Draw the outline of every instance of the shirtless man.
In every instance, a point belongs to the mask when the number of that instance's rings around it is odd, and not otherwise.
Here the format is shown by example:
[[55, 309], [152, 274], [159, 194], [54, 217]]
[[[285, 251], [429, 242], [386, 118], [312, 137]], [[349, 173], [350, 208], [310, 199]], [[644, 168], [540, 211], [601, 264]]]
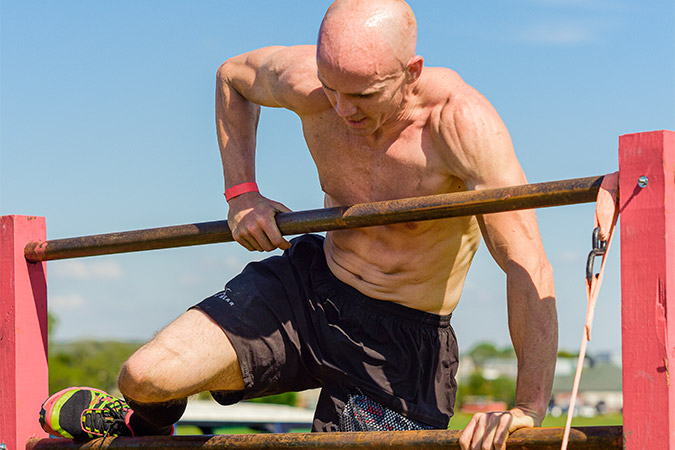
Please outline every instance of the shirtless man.
[[[269, 47], [231, 58], [218, 69], [216, 119], [229, 205], [229, 224], [237, 241], [251, 251], [285, 250], [284, 254], [250, 265], [222, 291], [186, 312], [130, 358], [120, 373], [119, 386], [129, 405], [97, 391], [71, 388], [54, 395], [45, 403], [41, 418], [47, 431], [87, 438], [102, 434], [166, 434], [183, 412], [187, 396], [208, 390], [223, 404], [278, 392], [322, 387], [313, 429], [324, 430], [446, 428], [453, 411], [458, 354], [449, 318], [458, 303], [467, 272], [482, 235], [494, 259], [507, 275], [508, 324], [518, 360], [516, 406], [509, 411], [476, 414], [459, 438], [462, 448], [504, 448], [509, 431], [541, 425], [550, 395], [557, 348], [557, 326], [552, 271], [543, 249], [533, 211], [522, 211], [330, 232], [324, 238], [306, 235], [287, 242], [277, 229], [274, 216], [289, 209], [261, 195], [254, 186], [256, 129], [261, 106], [288, 108], [300, 117], [306, 142], [316, 165], [327, 207], [466, 190], [477, 190], [527, 183], [504, 125], [490, 103], [449, 68], [423, 68], [423, 58], [415, 54], [416, 24], [412, 10], [401, 0], [337, 0], [322, 21], [317, 46]], [[381, 427], [370, 428], [354, 418], [377, 409]], [[116, 412], [117, 424], [102, 427], [103, 410]], [[78, 417], [71, 426], [68, 417]]]

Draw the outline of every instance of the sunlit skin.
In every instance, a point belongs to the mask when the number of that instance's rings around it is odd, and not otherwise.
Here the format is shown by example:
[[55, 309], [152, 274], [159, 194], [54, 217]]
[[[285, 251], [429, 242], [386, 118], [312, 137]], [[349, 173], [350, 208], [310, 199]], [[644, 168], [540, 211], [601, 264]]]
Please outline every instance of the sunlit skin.
[[387, 123], [397, 123], [399, 118], [399, 109], [391, 106], [403, 104], [403, 87], [405, 83], [404, 72], [381, 77], [379, 81], [373, 82], [367, 78], [353, 77], [345, 82], [345, 76], [331, 78], [331, 68], [325, 66], [323, 70], [325, 75], [321, 76], [321, 68], [318, 72], [318, 77], [328, 100], [338, 116], [344, 120], [348, 132], [358, 135], [365, 136], [371, 135]]
[[[423, 57], [415, 54], [416, 30], [415, 18], [407, 3], [397, 0], [339, 0], [330, 7], [321, 25], [317, 46], [268, 47], [230, 58], [218, 70], [216, 97], [216, 122], [226, 188], [255, 179], [256, 130], [261, 106], [288, 108], [300, 117], [306, 143], [316, 165], [326, 207], [467, 190], [475, 190], [527, 183], [515, 155], [508, 131], [491, 104], [450, 69], [424, 67]], [[542, 245], [533, 211], [524, 211], [328, 232], [324, 246], [328, 265], [335, 276], [368, 296], [436, 314], [450, 314], [459, 302], [464, 281], [482, 236], [495, 261], [506, 273], [509, 330], [519, 362], [515, 408], [509, 411], [475, 415], [460, 437], [461, 448], [504, 448], [508, 433], [518, 428], [541, 425], [550, 395], [557, 348], [557, 323], [552, 272]], [[119, 385], [125, 394], [145, 396], [142, 401], [161, 401], [204, 390], [237, 390], [244, 386], [235, 352], [220, 328], [198, 310], [191, 310], [163, 331], [127, 367]], [[290, 209], [260, 193], [250, 192], [229, 200], [228, 221], [236, 241], [253, 252], [289, 248], [289, 244], [276, 227], [274, 216]], [[176, 373], [167, 388], [141, 389], [135, 379], [162, 379], [161, 373]], [[181, 349], [181, 364], [169, 364], [171, 345]], [[452, 320], [469, 320], [481, 327], [481, 317], [456, 317]], [[275, 151], [287, 151], [281, 142]], [[185, 375], [185, 382], [174, 381]]]

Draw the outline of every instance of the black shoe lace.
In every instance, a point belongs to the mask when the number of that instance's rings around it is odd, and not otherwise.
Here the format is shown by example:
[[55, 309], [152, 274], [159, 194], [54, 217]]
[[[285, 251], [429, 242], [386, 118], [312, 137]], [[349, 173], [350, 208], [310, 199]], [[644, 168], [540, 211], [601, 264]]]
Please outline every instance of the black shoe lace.
[[128, 430], [124, 418], [126, 411], [125, 404], [118, 400], [101, 405], [103, 407], [89, 409], [85, 410], [82, 415], [83, 419], [82, 426], [83, 430], [89, 433], [105, 437], [110, 436], [117, 436], [127, 434]]

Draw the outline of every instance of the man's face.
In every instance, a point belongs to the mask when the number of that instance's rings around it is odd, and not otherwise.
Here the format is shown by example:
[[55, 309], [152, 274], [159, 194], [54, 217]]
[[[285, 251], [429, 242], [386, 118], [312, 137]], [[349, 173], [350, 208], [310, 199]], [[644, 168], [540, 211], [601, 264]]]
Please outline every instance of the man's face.
[[400, 110], [403, 98], [405, 79], [405, 73], [403, 69], [393, 70], [385, 74], [359, 74], [336, 68], [319, 62], [318, 76], [326, 96], [337, 114], [344, 122], [350, 133], [357, 135], [370, 135], [380, 128], [382, 124], [396, 117]]

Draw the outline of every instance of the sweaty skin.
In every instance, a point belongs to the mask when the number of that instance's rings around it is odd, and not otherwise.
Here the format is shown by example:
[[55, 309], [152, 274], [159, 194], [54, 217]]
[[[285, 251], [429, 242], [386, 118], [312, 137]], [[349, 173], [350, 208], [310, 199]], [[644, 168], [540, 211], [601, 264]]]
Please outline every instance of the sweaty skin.
[[[300, 117], [306, 142], [317, 168], [326, 206], [332, 206], [521, 184], [528, 182], [516, 158], [507, 128], [489, 102], [449, 68], [423, 68], [423, 59], [415, 54], [416, 27], [413, 13], [405, 2], [394, 0], [339, 0], [331, 6], [321, 26], [317, 46], [267, 47], [231, 58], [218, 71], [216, 115], [226, 188], [255, 179], [255, 138], [260, 106], [288, 108]], [[467, 272], [482, 235], [494, 259], [506, 273], [509, 329], [518, 360], [516, 407], [509, 412], [476, 414], [460, 438], [462, 448], [505, 448], [507, 433], [523, 426], [540, 426], [550, 396], [557, 346], [557, 324], [552, 271], [544, 252], [534, 214], [531, 210], [470, 217], [417, 222], [327, 233], [325, 244], [327, 262], [332, 272], [341, 280], [369, 296], [429, 312], [448, 315], [457, 306]], [[228, 219], [236, 240], [250, 250], [268, 251], [289, 246], [276, 227], [273, 216], [289, 209], [253, 191], [231, 199]]]

